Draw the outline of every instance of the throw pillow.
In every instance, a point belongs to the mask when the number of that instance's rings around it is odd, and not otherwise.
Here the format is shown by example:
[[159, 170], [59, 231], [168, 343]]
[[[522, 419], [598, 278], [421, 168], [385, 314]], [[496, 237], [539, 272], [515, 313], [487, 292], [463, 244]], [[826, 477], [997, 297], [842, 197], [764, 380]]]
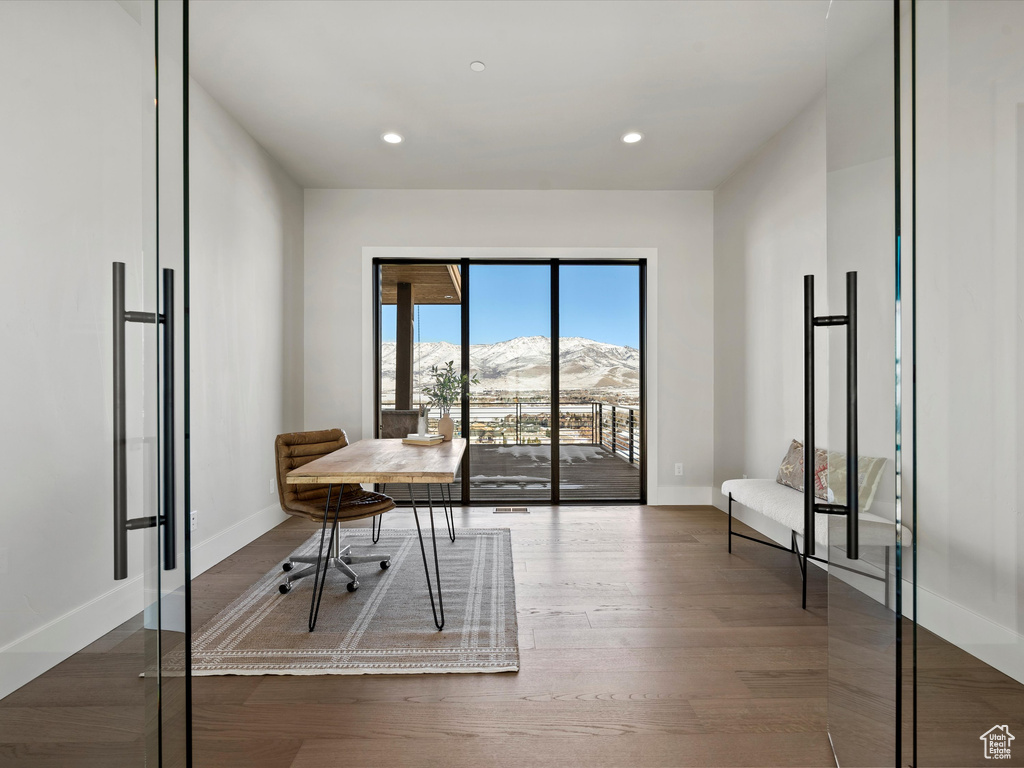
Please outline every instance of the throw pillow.
[[[858, 456], [859, 510], [864, 513], [869, 510], [878, 487], [887, 460], [882, 457]], [[846, 500], [847, 473], [846, 454], [842, 452], [834, 451], [828, 453], [828, 484], [838, 503], [843, 504]]]
[[[803, 444], [794, 438], [781, 465], [776, 479], [778, 483], [791, 487], [800, 492], [804, 492], [804, 457]], [[815, 448], [814, 493], [816, 497], [825, 500], [830, 499], [828, 479], [829, 468], [827, 450]]]

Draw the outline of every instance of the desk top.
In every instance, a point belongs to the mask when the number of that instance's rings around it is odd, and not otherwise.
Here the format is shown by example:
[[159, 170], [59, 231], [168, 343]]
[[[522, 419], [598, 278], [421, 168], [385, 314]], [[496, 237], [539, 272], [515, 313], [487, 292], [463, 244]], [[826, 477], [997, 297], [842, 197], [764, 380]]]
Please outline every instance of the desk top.
[[452, 483], [467, 445], [465, 438], [456, 438], [451, 441], [432, 446], [405, 445], [401, 439], [368, 439], [358, 441], [289, 472], [286, 477], [287, 484], [370, 483]]

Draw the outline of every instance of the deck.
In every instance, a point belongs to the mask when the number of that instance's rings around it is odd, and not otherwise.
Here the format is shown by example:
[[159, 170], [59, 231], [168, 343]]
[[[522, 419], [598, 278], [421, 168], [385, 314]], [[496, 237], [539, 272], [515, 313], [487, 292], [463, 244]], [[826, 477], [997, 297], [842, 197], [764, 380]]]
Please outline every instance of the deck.
[[[551, 445], [493, 445], [471, 444], [469, 448], [469, 465], [472, 501], [549, 501], [551, 496]], [[640, 474], [638, 466], [598, 445], [561, 445], [560, 450], [560, 497], [566, 501], [638, 500], [640, 496]], [[389, 485], [385, 492], [397, 500], [408, 500], [408, 494], [405, 487]], [[461, 501], [461, 476], [450, 486], [453, 500]]]

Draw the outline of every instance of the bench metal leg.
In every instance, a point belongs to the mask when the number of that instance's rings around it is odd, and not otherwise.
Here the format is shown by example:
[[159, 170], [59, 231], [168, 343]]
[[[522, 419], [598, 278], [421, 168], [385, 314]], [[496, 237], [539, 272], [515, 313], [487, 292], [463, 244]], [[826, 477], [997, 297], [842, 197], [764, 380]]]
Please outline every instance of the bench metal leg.
[[732, 525], [733, 517], [732, 510], [733, 498], [730, 492], [728, 502], [728, 534], [728, 552], [732, 554], [732, 539], [733, 535], [732, 530]]
[[797, 555], [798, 563], [801, 571], [802, 581], [802, 608], [806, 610], [807, 580], [807, 571], [808, 567], [806, 554], [801, 553], [799, 548], [795, 531], [791, 531], [791, 547], [793, 552]]
[[885, 591], [884, 600], [884, 605], [886, 609], [890, 609], [890, 547], [886, 545], [885, 550], [884, 564], [885, 572], [884, 587]]

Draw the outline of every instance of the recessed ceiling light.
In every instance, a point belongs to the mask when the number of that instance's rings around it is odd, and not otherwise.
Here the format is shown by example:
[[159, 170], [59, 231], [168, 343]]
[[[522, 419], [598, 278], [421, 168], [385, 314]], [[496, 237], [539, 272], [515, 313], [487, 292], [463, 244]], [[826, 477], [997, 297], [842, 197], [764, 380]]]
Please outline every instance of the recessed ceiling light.
[[630, 144], [634, 144], [639, 142], [643, 139], [643, 135], [638, 132], [626, 132], [620, 139], [625, 143]]
[[387, 143], [394, 144], [398, 144], [402, 142], [403, 138], [400, 134], [392, 132], [389, 132], [382, 134], [381, 139]]
[[485, 71], [486, 67], [484, 63], [480, 61], [473, 61], [470, 65], [471, 70], [475, 72], [480, 72]]
[[447, 299], [451, 299], [454, 297], [451, 295], [445, 295], [444, 298]]

